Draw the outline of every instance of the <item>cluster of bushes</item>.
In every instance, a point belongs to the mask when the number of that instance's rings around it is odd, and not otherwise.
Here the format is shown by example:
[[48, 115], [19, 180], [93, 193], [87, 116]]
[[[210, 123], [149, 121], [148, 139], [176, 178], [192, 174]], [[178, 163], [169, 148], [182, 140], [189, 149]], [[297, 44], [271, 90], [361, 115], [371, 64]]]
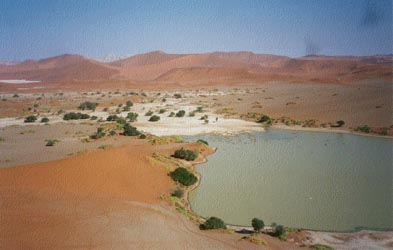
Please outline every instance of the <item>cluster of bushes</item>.
[[160, 120], [160, 117], [156, 115], [154, 115], [150, 117], [149, 121], [151, 122], [155, 122]]
[[26, 117], [24, 121], [26, 123], [31, 123], [36, 121], [37, 120], [37, 116], [32, 115], [27, 117]]
[[192, 161], [196, 159], [198, 156], [198, 152], [196, 151], [189, 150], [182, 148], [177, 150], [176, 150], [173, 156], [173, 157], [186, 160], [188, 161]]
[[136, 136], [141, 134], [137, 129], [137, 128], [130, 125], [131, 124], [126, 123], [123, 128], [123, 135], [128, 136]]
[[63, 116], [63, 120], [75, 120], [84, 119], [88, 119], [91, 117], [87, 114], [84, 114], [79, 112], [75, 113], [76, 112], [70, 112], [72, 113], [68, 113]]
[[219, 218], [215, 217], [209, 217], [203, 224], [200, 224], [199, 228], [202, 230], [221, 229], [225, 229], [227, 228], [223, 220]]
[[175, 181], [180, 183], [185, 186], [189, 186], [194, 184], [197, 182], [197, 178], [193, 173], [189, 172], [186, 168], [180, 167], [175, 170], [171, 172], [170, 173], [171, 178]]
[[98, 105], [98, 103], [86, 101], [87, 102], [84, 102], [79, 105], [79, 109], [84, 110], [92, 110], [94, 111]]

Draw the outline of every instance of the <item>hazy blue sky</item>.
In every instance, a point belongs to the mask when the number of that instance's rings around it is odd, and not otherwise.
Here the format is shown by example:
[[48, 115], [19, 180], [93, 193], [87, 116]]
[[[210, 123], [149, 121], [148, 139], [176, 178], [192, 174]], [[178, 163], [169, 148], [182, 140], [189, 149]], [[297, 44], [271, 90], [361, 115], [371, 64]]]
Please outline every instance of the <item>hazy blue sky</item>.
[[296, 57], [311, 53], [334, 55], [363, 55], [392, 53], [392, 0], [264, 0], [254, 1], [240, 0], [236, 1], [222, 0], [177, 1], [85, 0], [28, 0], [24, 1], [12, 0], [0, 0], [0, 60], [23, 60], [29, 58], [35, 59], [67, 53], [76, 53], [91, 57], [98, 57], [109, 54], [122, 55], [148, 52], [154, 50], [162, 50], [172, 53], [180, 53], [222, 51], [249, 51], [285, 55]]

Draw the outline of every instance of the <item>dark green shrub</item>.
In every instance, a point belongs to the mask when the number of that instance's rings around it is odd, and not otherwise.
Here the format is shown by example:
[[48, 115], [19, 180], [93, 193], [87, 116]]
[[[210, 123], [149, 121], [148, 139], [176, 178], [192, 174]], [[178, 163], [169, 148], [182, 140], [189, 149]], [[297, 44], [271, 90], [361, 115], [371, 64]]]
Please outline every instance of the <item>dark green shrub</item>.
[[131, 101], [127, 101], [126, 104], [127, 107], [129, 107], [133, 106], [133, 102]]
[[184, 116], [186, 112], [183, 110], [181, 110], [176, 113], [176, 117], [184, 117]]
[[174, 97], [178, 99], [182, 97], [181, 94], [177, 94], [179, 93], [175, 94], [174, 93]]
[[149, 111], [145, 113], [145, 116], [152, 116], [153, 115], [153, 111]]
[[90, 120], [97, 120], [99, 118], [96, 116], [92, 116], [91, 115]]
[[367, 125], [363, 125], [365, 126], [360, 126], [355, 129], [355, 131], [359, 131], [365, 133], [369, 133], [371, 132], [371, 128]]
[[333, 250], [335, 249], [331, 247], [326, 245], [320, 244], [315, 244], [311, 246], [311, 249], [316, 250]]
[[84, 102], [79, 105], [79, 109], [84, 110], [95, 110], [98, 105], [98, 103], [86, 101], [87, 102]]
[[130, 111], [130, 107], [128, 106], [124, 106], [123, 109], [123, 111], [128, 112], [126, 111]]
[[46, 146], [54, 146], [57, 142], [57, 140], [46, 140], [47, 144], [46, 142]]
[[176, 150], [173, 156], [173, 157], [186, 160], [188, 161], [192, 161], [196, 159], [198, 156], [198, 152], [182, 148], [177, 150]]
[[127, 122], [124, 118], [120, 118], [117, 120], [116, 121], [117, 124], [122, 125], [119, 127], [123, 127]]
[[107, 134], [104, 132], [103, 133], [104, 129], [105, 128], [100, 128], [102, 127], [98, 128], [97, 129], [96, 133], [90, 136], [91, 139], [98, 139], [103, 137]]
[[108, 121], [116, 121], [120, 119], [121, 118], [116, 115], [110, 115], [105, 119]]
[[154, 115], [150, 117], [149, 121], [151, 122], [155, 122], [160, 120], [160, 117], [156, 115]]
[[175, 116], [175, 113], [173, 112], [172, 111], [169, 115], [169, 117], [171, 117]]
[[178, 188], [176, 189], [173, 191], [172, 190], [171, 196], [179, 198], [182, 198], [184, 194], [184, 191], [182, 189]]
[[160, 109], [159, 112], [159, 114], [162, 114], [166, 112], [166, 110], [164, 109]]
[[72, 120], [87, 119], [91, 117], [87, 114], [86, 114], [71, 112], [72, 113], [68, 113], [63, 116], [63, 119], [66, 120]]
[[113, 136], [117, 134], [116, 131], [112, 130], [109, 132], [110, 137], [111, 136]]
[[131, 121], [129, 122], [135, 122], [137, 120], [138, 114], [136, 113], [131, 112], [127, 114], [127, 118]]
[[208, 146], [209, 145], [207, 141], [200, 139], [198, 139], [197, 142], [198, 143], [204, 144]]
[[147, 138], [145, 134], [142, 134], [138, 137], [141, 139], [146, 139]]
[[41, 119], [41, 123], [45, 123], [49, 122], [49, 119], [46, 117], [45, 117]]
[[330, 126], [332, 127], [341, 127], [346, 123], [342, 120], [340, 120], [336, 122], [337, 123]]
[[274, 234], [275, 236], [279, 237], [284, 235], [286, 231], [284, 226], [280, 225], [279, 225], [275, 227]]
[[128, 136], [135, 136], [140, 135], [140, 132], [137, 130], [138, 129], [132, 126], [127, 123], [128, 124], [125, 124], [123, 128], [124, 130], [123, 135]]
[[254, 229], [254, 231], [259, 232], [260, 232], [260, 230], [264, 228], [265, 225], [263, 220], [257, 218], [253, 218], [252, 221], [252, 226]]
[[220, 229], [226, 229], [226, 226], [224, 222], [219, 218], [215, 217], [211, 217], [204, 222], [206, 223], [200, 224], [200, 229], [203, 230]]
[[263, 115], [257, 122], [259, 123], [270, 122], [271, 120], [271, 118], [267, 115]]
[[194, 184], [197, 182], [197, 178], [193, 173], [189, 172], [186, 168], [180, 167], [175, 170], [171, 172], [170, 171], [170, 175], [174, 181], [178, 182], [185, 186], [189, 186]]
[[36, 121], [37, 120], [37, 116], [32, 115], [27, 117], [26, 117], [24, 121], [26, 123], [31, 123]]

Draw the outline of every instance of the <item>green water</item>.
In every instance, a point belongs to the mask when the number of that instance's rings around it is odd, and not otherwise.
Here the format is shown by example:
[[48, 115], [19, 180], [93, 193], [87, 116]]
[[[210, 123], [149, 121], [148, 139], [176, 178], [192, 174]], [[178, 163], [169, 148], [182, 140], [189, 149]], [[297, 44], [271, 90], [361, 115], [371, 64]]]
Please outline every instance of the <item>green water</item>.
[[303, 132], [297, 132], [281, 130], [270, 130], [266, 132], [233, 136], [207, 135], [184, 138], [188, 140], [205, 139], [211, 146], [219, 148], [216, 153], [208, 157], [208, 162], [197, 166], [197, 170], [202, 174], [201, 185], [189, 195], [192, 209], [204, 217], [215, 216], [222, 218], [226, 223], [240, 225], [250, 225], [251, 218], [260, 217], [267, 224], [274, 222], [290, 227], [317, 230], [340, 231], [350, 231], [362, 228], [387, 230], [393, 228], [393, 168], [392, 157], [393, 139], [369, 137], [346, 134]]

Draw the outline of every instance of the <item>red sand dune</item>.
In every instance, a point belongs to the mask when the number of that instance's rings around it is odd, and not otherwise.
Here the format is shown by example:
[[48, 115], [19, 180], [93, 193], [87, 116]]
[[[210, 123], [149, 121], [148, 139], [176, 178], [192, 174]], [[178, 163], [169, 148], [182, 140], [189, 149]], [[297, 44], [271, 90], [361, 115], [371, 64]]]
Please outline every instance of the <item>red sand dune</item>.
[[263, 54], [255, 54], [251, 52], [218, 52], [199, 54], [168, 54], [161, 51], [155, 51], [149, 53], [136, 55], [131, 57], [110, 63], [102, 63], [76, 55], [64, 55], [36, 61], [28, 61], [15, 65], [0, 65], [0, 79], [18, 79], [39, 80], [45, 82], [57, 82], [116, 81], [151, 82], [156, 80], [172, 82], [187, 81], [193, 82], [197, 81], [212, 82], [219, 80], [223, 82], [230, 80], [242, 81], [242, 77], [260, 82], [275, 80], [309, 82], [336, 83], [354, 83], [364, 80], [381, 80], [392, 83], [392, 55], [357, 57], [311, 56], [296, 58]]

